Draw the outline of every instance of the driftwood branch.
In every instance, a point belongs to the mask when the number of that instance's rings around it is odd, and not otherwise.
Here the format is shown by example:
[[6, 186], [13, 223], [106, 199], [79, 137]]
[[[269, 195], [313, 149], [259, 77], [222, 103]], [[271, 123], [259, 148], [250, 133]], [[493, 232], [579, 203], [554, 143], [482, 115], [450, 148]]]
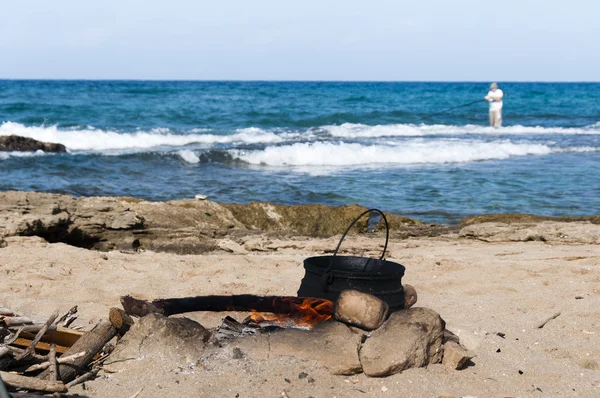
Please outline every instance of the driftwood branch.
[[95, 369], [80, 376], [75, 379], [67, 384], [67, 387], [72, 387], [78, 384], [82, 383], [86, 381], [94, 378], [100, 370], [100, 368], [95, 368]]
[[[84, 356], [86, 352], [81, 352], [71, 355], [64, 355], [57, 359], [54, 355], [54, 365], [68, 363]], [[24, 373], [30, 372], [47, 369], [52, 367], [52, 361], [49, 353], [48, 360], [39, 364], [32, 365], [26, 369], [25, 369]], [[50, 352], [54, 351], [51, 348]], [[54, 373], [58, 374], [57, 372]]]
[[8, 345], [12, 344], [15, 341], [19, 338], [19, 336], [24, 329], [24, 326], [21, 326], [13, 335], [5, 339], [5, 344]]
[[34, 321], [27, 317], [19, 317], [13, 316], [15, 317], [6, 317], [2, 319], [2, 321], [5, 325], [9, 327], [13, 326], [30, 325], [34, 324]]
[[1, 358], [11, 352], [9, 348], [6, 345], [0, 344], [0, 358]]
[[58, 325], [62, 322], [64, 322], [69, 318], [76, 314], [78, 310], [78, 306], [76, 305], [75, 304], [70, 310], [57, 320], [55, 321], [56, 325]]
[[[77, 370], [84, 367], [90, 363], [95, 355], [102, 350], [105, 345], [109, 341], [115, 336], [117, 332], [110, 322], [103, 320], [98, 323], [93, 329], [82, 336], [70, 347], [64, 355], [66, 356], [82, 352], [86, 352], [83, 356], [74, 360], [69, 366], [59, 366], [59, 379], [66, 382], [73, 380], [76, 376]], [[38, 377], [45, 379], [50, 379], [50, 371], [46, 368]]]
[[[32, 324], [28, 325], [12, 326], [8, 329], [12, 331], [17, 329], [23, 332], [28, 333], [35, 333], [37, 334], [41, 329], [45, 327], [45, 325], [41, 324]], [[57, 330], [57, 329], [56, 325], [51, 325], [45, 329], [47, 330], [45, 331], [53, 331]]]
[[[16, 356], [24, 353], [25, 350], [24, 349], [20, 349], [16, 347], [10, 346], [8, 346], [9, 350], [11, 351], [13, 356]], [[47, 356], [43, 355], [35, 354], [31, 358], [39, 361], [45, 361], [47, 360]]]
[[4, 307], [0, 307], [0, 316], [14, 316], [15, 314], [15, 312], [10, 309]]
[[37, 378], [22, 376], [6, 372], [0, 371], [0, 377], [6, 385], [22, 389], [39, 391], [52, 392], [66, 392], [67, 388], [65, 384], [61, 382], [56, 382], [44, 380], [41, 380]]
[[[50, 380], [53, 381], [57, 381], [58, 371], [58, 365], [56, 357], [56, 346], [55, 344], [51, 344], [50, 349], [48, 355], [48, 365], [50, 369]], [[62, 358], [60, 359], [64, 359], [66, 358]]]
[[23, 354], [16, 357], [15, 360], [19, 361], [32, 356], [35, 352], [35, 347], [39, 342], [43, 336], [46, 332], [48, 328], [52, 324], [59, 314], [57, 309], [48, 319], [43, 326], [37, 333], [34, 339], [24, 352]]
[[[150, 302], [127, 296], [121, 297], [121, 302], [127, 314], [141, 317], [151, 313], [158, 313], [166, 316], [188, 312], [205, 311], [252, 311], [291, 314], [297, 312], [299, 307], [306, 299], [305, 297], [285, 296], [230, 295], [232, 296], [202, 296], [183, 298], [160, 299]], [[320, 307], [319, 313], [327, 312], [323, 305], [331, 303], [328, 307], [331, 311], [330, 315], [333, 315], [334, 310], [332, 301], [321, 299], [313, 298], [312, 307]]]

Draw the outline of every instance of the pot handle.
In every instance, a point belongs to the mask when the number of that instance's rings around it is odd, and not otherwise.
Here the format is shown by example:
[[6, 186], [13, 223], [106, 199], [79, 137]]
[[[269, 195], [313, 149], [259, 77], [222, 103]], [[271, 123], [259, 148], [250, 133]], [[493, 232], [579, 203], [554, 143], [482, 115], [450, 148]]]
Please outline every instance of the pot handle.
[[327, 292], [329, 289], [329, 287], [333, 282], [334, 277], [333, 272], [333, 264], [336, 256], [340, 248], [343, 241], [350, 230], [358, 220], [359, 220], [365, 215], [372, 212], [378, 212], [382, 217], [384, 221], [386, 229], [386, 237], [384, 246], [382, 254], [379, 260], [383, 260], [386, 252], [389, 239], [389, 225], [384, 213], [378, 209], [373, 208], [365, 211], [358, 216], [350, 225], [345, 231], [342, 236], [333, 254], [328, 268], [324, 272], [322, 278], [322, 286], [324, 291]]

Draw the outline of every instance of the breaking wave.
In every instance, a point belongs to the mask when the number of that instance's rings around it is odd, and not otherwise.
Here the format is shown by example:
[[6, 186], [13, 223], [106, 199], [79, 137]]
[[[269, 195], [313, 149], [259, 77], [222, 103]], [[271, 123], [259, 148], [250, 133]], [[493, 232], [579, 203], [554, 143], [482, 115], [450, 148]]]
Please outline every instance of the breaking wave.
[[600, 134], [600, 122], [584, 127], [555, 127], [523, 126], [519, 125], [496, 128], [477, 125], [466, 125], [462, 126], [446, 125], [404, 124], [378, 125], [371, 126], [371, 125], [347, 123], [333, 126], [323, 126], [322, 129], [332, 136], [342, 138], [366, 138], [408, 136], [444, 135], [473, 134], [507, 135], [512, 134], [516, 135], [525, 134], [529, 135], [552, 134], [586, 134], [591, 135]]
[[279, 143], [284, 139], [274, 133], [255, 128], [241, 129], [230, 135], [205, 134], [206, 129], [194, 129], [192, 134], [175, 134], [170, 129], [162, 128], [156, 128], [149, 131], [123, 132], [107, 131], [90, 127], [75, 129], [60, 129], [56, 126], [27, 126], [12, 122], [5, 122], [0, 125], [0, 135], [17, 135], [32, 138], [40, 141], [58, 143], [65, 145], [69, 151], [97, 151], [123, 149], [144, 149], [163, 146], [182, 146], [195, 143], [208, 145], [217, 144], [240, 143], [250, 144], [263, 143]]
[[268, 147], [263, 150], [230, 150], [231, 155], [250, 164], [277, 166], [352, 166], [389, 164], [390, 165], [429, 164], [456, 163], [477, 161], [506, 159], [514, 156], [537, 155], [545, 155], [555, 152], [583, 152], [598, 151], [599, 149], [589, 147], [571, 148], [553, 148], [549, 146], [540, 144], [517, 144], [506, 141], [486, 142], [469, 142], [453, 140], [416, 141], [393, 145], [364, 145], [353, 143], [298, 143], [290, 145]]

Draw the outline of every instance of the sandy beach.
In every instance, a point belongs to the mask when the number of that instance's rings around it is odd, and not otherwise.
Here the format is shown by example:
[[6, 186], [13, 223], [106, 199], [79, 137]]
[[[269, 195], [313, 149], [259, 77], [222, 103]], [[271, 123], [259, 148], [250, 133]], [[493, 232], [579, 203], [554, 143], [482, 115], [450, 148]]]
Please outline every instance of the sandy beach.
[[600, 2], [556, 2], [542, 8], [537, 2], [299, 2], [183, 1], [3, 2], [0, 39], [0, 398], [163, 398], [167, 397], [264, 398], [600, 398], [600, 23]]
[[[312, 362], [289, 358], [262, 360], [206, 357], [202, 367], [189, 368], [186, 364], [149, 356], [130, 361], [115, 373], [101, 372], [97, 379], [69, 390], [90, 397], [128, 397], [141, 389], [137, 397], [188, 396], [254, 397], [355, 397], [374, 396], [437, 397], [441, 396], [514, 397], [597, 397], [600, 393], [600, 254], [598, 225], [588, 222], [543, 222], [520, 224], [523, 241], [506, 238], [506, 230], [512, 224], [484, 223], [433, 237], [391, 237], [387, 258], [407, 267], [403, 282], [415, 286], [420, 297], [417, 305], [438, 311], [448, 326], [476, 356], [465, 370], [450, 370], [439, 364], [407, 371], [385, 378], [370, 378], [362, 374], [351, 376], [335, 376]], [[220, 294], [295, 295], [304, 274], [303, 261], [308, 257], [330, 253], [339, 240], [339, 235], [324, 238], [254, 234], [243, 237], [220, 236], [217, 249], [206, 253], [185, 255], [144, 250], [136, 252], [120, 250], [102, 251], [90, 250], [61, 243], [49, 243], [38, 236], [6, 236], [0, 254], [1, 289], [3, 293], [0, 305], [36, 319], [45, 319], [55, 308], [64, 312], [78, 304], [80, 317], [74, 324], [89, 330], [100, 318], [106, 318], [110, 307], [119, 306], [119, 297], [128, 294], [145, 299]], [[345, 252], [371, 257], [379, 257], [385, 235], [377, 232], [349, 236], [342, 247]], [[217, 326], [226, 314], [242, 319], [244, 314], [203, 312], [185, 314], [208, 328]], [[572, 234], [554, 234], [554, 241], [528, 241], [524, 231], [559, 231], [570, 230]], [[485, 240], [477, 229], [483, 226], [488, 230]], [[558, 313], [557, 317], [539, 328], [540, 323]], [[579, 242], [576, 236], [586, 236], [588, 243]], [[298, 376], [304, 372], [309, 375], [311, 382]]]

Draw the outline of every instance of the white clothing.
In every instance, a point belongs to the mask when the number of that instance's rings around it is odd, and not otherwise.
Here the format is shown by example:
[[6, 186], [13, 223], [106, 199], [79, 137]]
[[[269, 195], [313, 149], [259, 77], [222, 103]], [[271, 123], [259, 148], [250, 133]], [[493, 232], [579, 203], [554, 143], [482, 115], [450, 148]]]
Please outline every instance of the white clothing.
[[490, 107], [489, 115], [490, 119], [490, 125], [493, 127], [501, 127], [502, 125], [502, 112], [501, 108], [499, 109], [493, 109]]
[[492, 110], [496, 111], [496, 110], [500, 111], [502, 108], [503, 103], [502, 102], [503, 93], [501, 89], [496, 89], [496, 91], [490, 90], [486, 96], [485, 98], [490, 104], [490, 113]]

